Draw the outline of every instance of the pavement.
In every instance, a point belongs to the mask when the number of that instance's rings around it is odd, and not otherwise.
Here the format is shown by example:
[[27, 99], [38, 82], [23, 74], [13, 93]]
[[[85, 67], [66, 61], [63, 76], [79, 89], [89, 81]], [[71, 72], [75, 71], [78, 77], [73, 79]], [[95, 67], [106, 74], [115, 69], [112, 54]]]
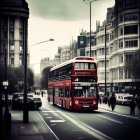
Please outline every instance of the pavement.
[[[10, 140], [52, 140], [56, 139], [56, 138], [53, 133], [49, 128], [44, 122], [41, 118], [37, 111], [29, 111], [29, 123], [25, 124], [23, 122], [23, 111], [10, 111], [11, 113], [11, 136]], [[118, 104], [113, 112], [114, 113], [125, 115], [125, 116], [139, 118], [140, 120], [140, 116], [138, 108], [136, 108], [135, 112], [135, 116], [128, 115], [130, 114], [130, 110], [128, 106], [120, 106]], [[110, 106], [109, 108], [107, 104], [99, 104], [99, 110], [102, 109], [112, 112]]]
[[54, 140], [55, 137], [54, 136], [50, 129], [47, 126], [40, 117], [38, 113], [36, 112], [38, 111], [29, 111], [29, 123], [23, 123], [23, 112], [21, 111], [11, 111], [12, 120], [11, 123], [11, 140]]

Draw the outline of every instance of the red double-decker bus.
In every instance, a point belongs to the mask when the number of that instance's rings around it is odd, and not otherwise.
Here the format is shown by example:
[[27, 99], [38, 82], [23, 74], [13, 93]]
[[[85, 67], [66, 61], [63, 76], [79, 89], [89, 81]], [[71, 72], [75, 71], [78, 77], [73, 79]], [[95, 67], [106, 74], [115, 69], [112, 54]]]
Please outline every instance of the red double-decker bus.
[[97, 65], [95, 60], [96, 59], [92, 57], [80, 56], [66, 62], [60, 64], [51, 68], [49, 75], [48, 90], [48, 101], [55, 105], [62, 106], [60, 107], [65, 108], [69, 110], [80, 110], [84, 109], [89, 110], [97, 110], [98, 108], [98, 97], [97, 70]]

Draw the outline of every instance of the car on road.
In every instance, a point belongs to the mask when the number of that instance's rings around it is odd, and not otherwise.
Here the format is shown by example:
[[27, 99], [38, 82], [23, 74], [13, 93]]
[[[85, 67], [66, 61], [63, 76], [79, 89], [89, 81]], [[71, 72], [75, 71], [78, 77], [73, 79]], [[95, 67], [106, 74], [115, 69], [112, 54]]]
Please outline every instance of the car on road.
[[27, 95], [29, 99], [33, 100], [32, 108], [34, 109], [38, 109], [42, 106], [42, 102], [40, 96], [39, 95], [35, 95], [31, 93]]

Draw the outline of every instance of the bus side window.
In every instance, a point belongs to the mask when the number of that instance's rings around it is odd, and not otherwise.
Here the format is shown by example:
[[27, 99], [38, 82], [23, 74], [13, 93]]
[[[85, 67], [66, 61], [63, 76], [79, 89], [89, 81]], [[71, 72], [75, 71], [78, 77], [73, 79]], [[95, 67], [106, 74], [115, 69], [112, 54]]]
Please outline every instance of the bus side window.
[[64, 97], [64, 89], [60, 88], [59, 91], [59, 97]]
[[67, 88], [65, 90], [65, 97], [68, 98], [69, 98], [70, 94], [70, 90], [71, 89]]

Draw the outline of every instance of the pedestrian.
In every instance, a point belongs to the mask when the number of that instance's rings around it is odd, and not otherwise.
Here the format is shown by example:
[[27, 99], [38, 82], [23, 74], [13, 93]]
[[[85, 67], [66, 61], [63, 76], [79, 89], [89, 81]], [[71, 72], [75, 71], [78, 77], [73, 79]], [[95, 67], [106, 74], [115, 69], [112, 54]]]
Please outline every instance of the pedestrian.
[[108, 95], [108, 101], [107, 101], [109, 108], [110, 106], [110, 97]]
[[99, 103], [102, 104], [102, 98], [103, 98], [100, 94], [99, 99]]
[[130, 115], [135, 115], [135, 110], [136, 104], [134, 98], [132, 98], [132, 100], [130, 102]]
[[41, 94], [43, 98], [43, 91], [41, 91]]
[[112, 111], [114, 111], [116, 104], [116, 98], [114, 93], [113, 92], [110, 98], [110, 104]]
[[140, 114], [140, 94], [137, 98], [137, 104], [139, 111], [139, 116]]

